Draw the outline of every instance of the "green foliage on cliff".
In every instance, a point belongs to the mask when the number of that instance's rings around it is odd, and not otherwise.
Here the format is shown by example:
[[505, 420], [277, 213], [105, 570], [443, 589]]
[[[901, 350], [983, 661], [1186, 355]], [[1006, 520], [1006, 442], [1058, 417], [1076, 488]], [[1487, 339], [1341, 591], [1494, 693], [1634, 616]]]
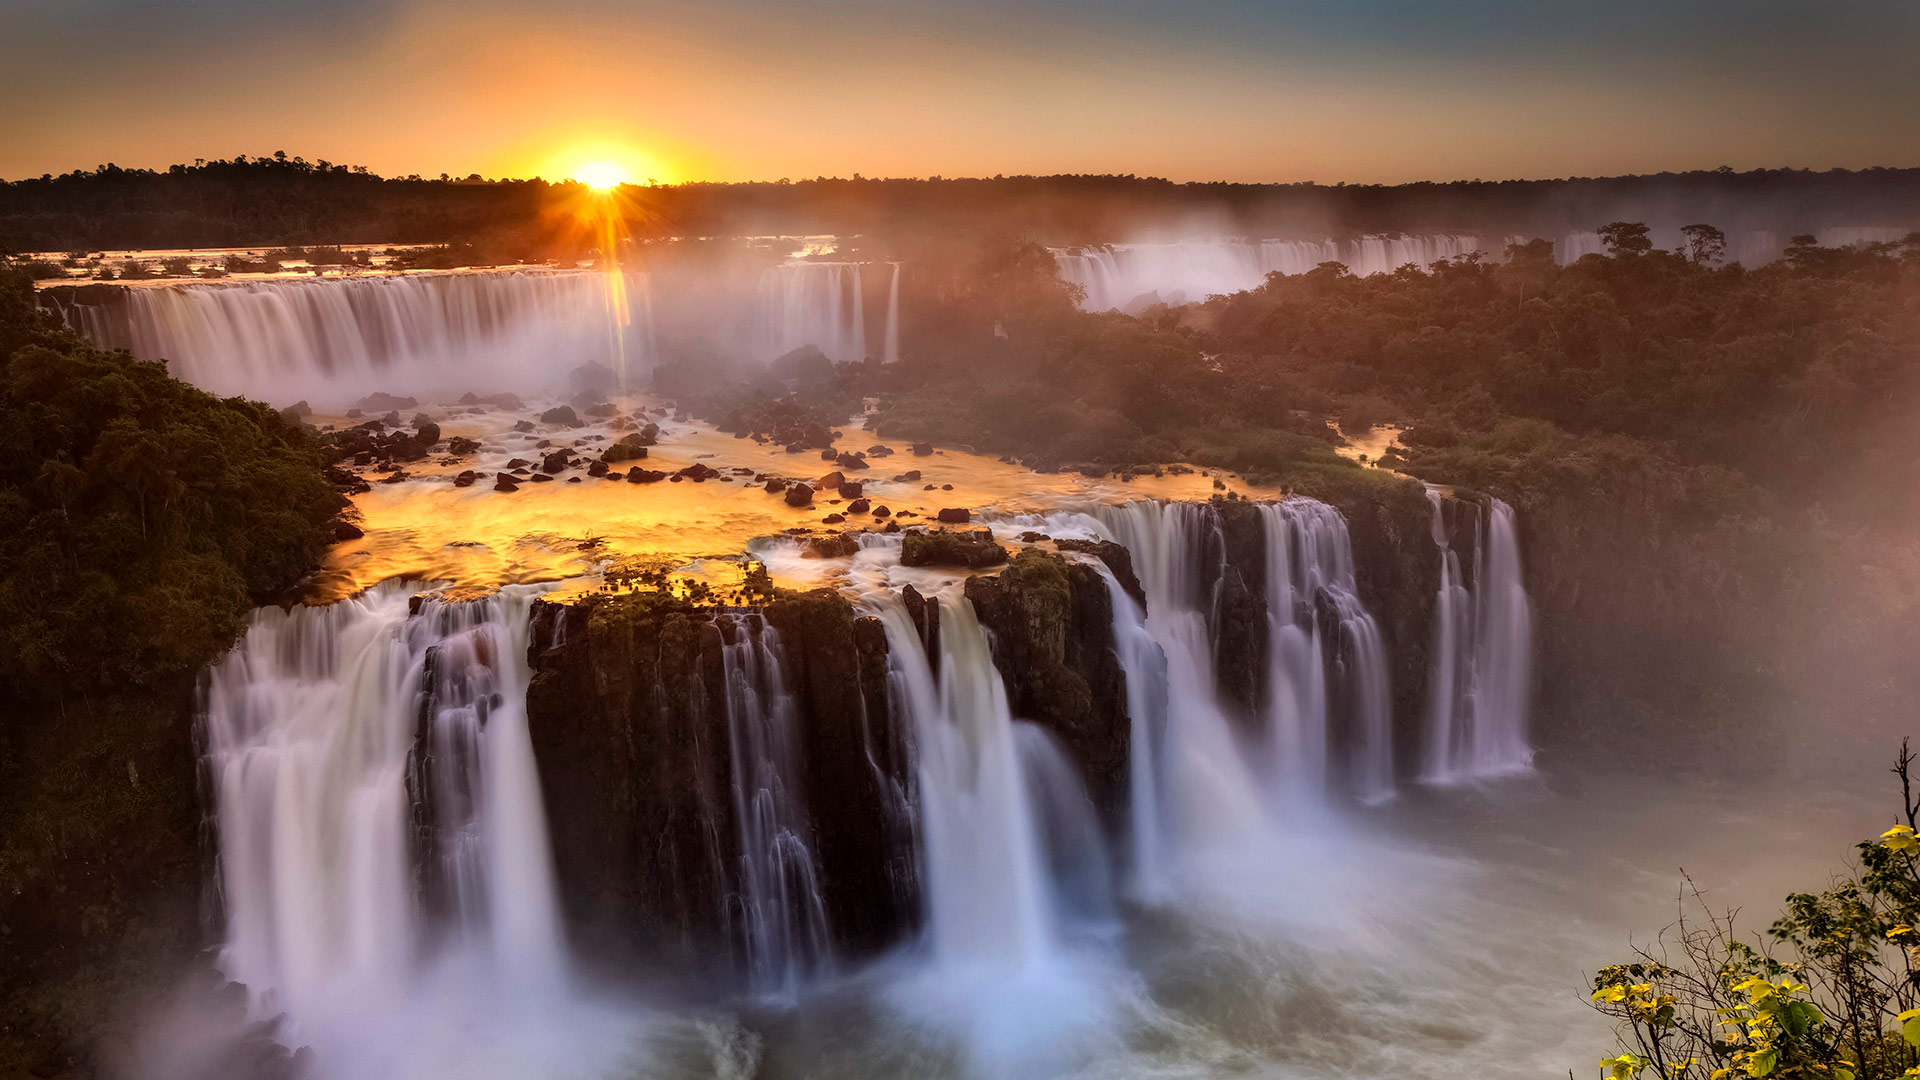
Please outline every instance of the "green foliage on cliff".
[[256, 596], [290, 585], [316, 562], [330, 539], [329, 523], [343, 504], [324, 479], [321, 456], [311, 435], [259, 403], [215, 397], [170, 377], [163, 365], [96, 350], [37, 311], [25, 275], [0, 268], [0, 477], [0, 684], [0, 694], [16, 700], [50, 699], [74, 692], [100, 692], [172, 681], [217, 657], [236, 640]]

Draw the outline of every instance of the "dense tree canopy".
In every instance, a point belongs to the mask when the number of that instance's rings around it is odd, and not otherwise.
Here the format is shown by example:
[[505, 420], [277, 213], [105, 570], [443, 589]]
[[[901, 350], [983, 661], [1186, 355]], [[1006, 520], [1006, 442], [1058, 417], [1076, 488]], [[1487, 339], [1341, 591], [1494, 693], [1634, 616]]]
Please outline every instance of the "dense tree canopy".
[[99, 351], [37, 310], [24, 274], [0, 268], [0, 486], [0, 693], [19, 700], [123, 688], [193, 672], [235, 641], [256, 596], [289, 585], [314, 564], [330, 538], [329, 523], [343, 505], [324, 478], [322, 461], [312, 436], [260, 403], [215, 397], [171, 377], [163, 365]]

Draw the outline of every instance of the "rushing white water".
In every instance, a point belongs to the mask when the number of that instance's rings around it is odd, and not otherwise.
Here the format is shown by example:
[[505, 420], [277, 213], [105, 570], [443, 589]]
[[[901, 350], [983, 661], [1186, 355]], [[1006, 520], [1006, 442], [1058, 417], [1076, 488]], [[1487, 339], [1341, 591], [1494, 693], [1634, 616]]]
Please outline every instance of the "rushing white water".
[[949, 969], [1009, 972], [1044, 963], [1056, 947], [1056, 930], [1037, 828], [1002, 679], [993, 664], [987, 638], [964, 597], [940, 604], [939, 654], [930, 658], [903, 606], [884, 593], [873, 599], [888, 636], [891, 691], [913, 724], [920, 789], [923, 876], [928, 932], [936, 964]]
[[890, 277], [882, 359], [883, 363], [893, 363], [899, 361], [899, 315], [901, 272], [901, 263], [894, 263]]
[[[760, 359], [771, 359], [805, 345], [815, 346], [836, 362], [859, 362], [869, 357], [863, 271], [864, 263], [796, 261], [770, 268], [762, 273], [758, 310]], [[886, 318], [882, 332], [884, 359], [898, 358], [898, 264], [893, 264]]]
[[[1531, 611], [1524, 584], [1513, 510], [1496, 498], [1484, 505], [1450, 500], [1431, 486], [1427, 494], [1433, 508], [1433, 538], [1441, 553], [1440, 583], [1435, 605], [1422, 779], [1443, 784], [1525, 771], [1533, 754], [1528, 742], [1528, 714], [1531, 680]], [[1470, 576], [1462, 566], [1448, 519], [1448, 506], [1464, 517], [1470, 553]]]
[[1054, 252], [1062, 278], [1085, 289], [1084, 308], [1095, 311], [1131, 309], [1137, 300], [1154, 299], [1171, 304], [1201, 301], [1214, 294], [1225, 294], [1259, 287], [1270, 273], [1305, 274], [1324, 262], [1342, 262], [1357, 276], [1388, 273], [1408, 263], [1425, 268], [1437, 261], [1482, 249], [1478, 237], [1432, 234], [1428, 236], [1365, 236], [1342, 244], [1331, 240], [1191, 241], [1161, 244], [1118, 244]]
[[[1349, 534], [1344, 516], [1328, 505], [1311, 499], [1295, 498], [1259, 507], [1266, 533], [1270, 646], [1268, 725], [1278, 768], [1292, 791], [1316, 800], [1326, 784], [1330, 718], [1328, 671], [1344, 701], [1348, 745], [1346, 772], [1351, 789], [1363, 800], [1376, 801], [1391, 796], [1394, 784], [1391, 701], [1386, 655], [1378, 627], [1356, 594]], [[1319, 611], [1324, 604], [1340, 636], [1330, 651], [1323, 641]]]
[[[243, 642], [209, 673], [204, 720], [226, 933], [217, 961], [226, 975], [246, 985], [256, 1016], [285, 1015], [288, 1042], [316, 1047], [324, 1075], [346, 1077], [458, 1074], [478, 1055], [543, 1054], [504, 1035], [517, 1020], [548, 1013], [567, 998], [567, 978], [545, 822], [524, 708], [529, 605], [540, 589], [514, 586], [486, 599], [459, 603], [428, 599], [410, 616], [411, 588], [394, 582], [324, 608], [259, 609]], [[442, 1031], [415, 1032], [409, 1019], [452, 1009], [481, 1024], [497, 1009], [505, 1019], [496, 1039], [441, 1046]]]
[[750, 986], [758, 993], [794, 996], [805, 981], [831, 967], [832, 949], [812, 846], [812, 825], [800, 793], [797, 706], [784, 681], [779, 635], [756, 614], [729, 614], [721, 617], [730, 624], [722, 654], [731, 752], [732, 790], [740, 850], [739, 916], [747, 954]]
[[562, 385], [571, 367], [594, 360], [638, 379], [653, 359], [646, 275], [625, 275], [620, 288], [610, 289], [606, 275], [584, 272], [508, 271], [188, 284], [125, 289], [115, 305], [77, 304], [66, 309], [67, 320], [101, 347], [126, 348], [143, 359], [166, 359], [176, 375], [206, 389], [284, 404], [305, 398], [319, 406], [342, 406], [374, 391], [418, 395]]

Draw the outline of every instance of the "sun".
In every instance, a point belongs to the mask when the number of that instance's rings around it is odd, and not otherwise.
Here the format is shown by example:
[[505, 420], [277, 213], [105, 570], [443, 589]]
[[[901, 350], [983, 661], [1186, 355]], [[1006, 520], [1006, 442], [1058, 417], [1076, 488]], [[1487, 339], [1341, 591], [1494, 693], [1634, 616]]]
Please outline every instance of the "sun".
[[623, 184], [631, 182], [629, 175], [624, 167], [611, 161], [601, 160], [584, 163], [573, 170], [573, 178], [593, 189], [602, 192], [609, 192]]

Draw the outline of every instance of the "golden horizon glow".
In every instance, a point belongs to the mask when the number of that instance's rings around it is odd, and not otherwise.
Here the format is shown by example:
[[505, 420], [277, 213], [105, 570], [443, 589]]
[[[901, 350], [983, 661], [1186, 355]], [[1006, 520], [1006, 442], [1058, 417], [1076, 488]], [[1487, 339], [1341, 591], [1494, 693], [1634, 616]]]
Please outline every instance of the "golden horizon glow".
[[581, 164], [573, 170], [572, 178], [599, 192], [610, 192], [620, 186], [631, 182], [631, 178], [626, 169], [615, 161], [599, 160]]

